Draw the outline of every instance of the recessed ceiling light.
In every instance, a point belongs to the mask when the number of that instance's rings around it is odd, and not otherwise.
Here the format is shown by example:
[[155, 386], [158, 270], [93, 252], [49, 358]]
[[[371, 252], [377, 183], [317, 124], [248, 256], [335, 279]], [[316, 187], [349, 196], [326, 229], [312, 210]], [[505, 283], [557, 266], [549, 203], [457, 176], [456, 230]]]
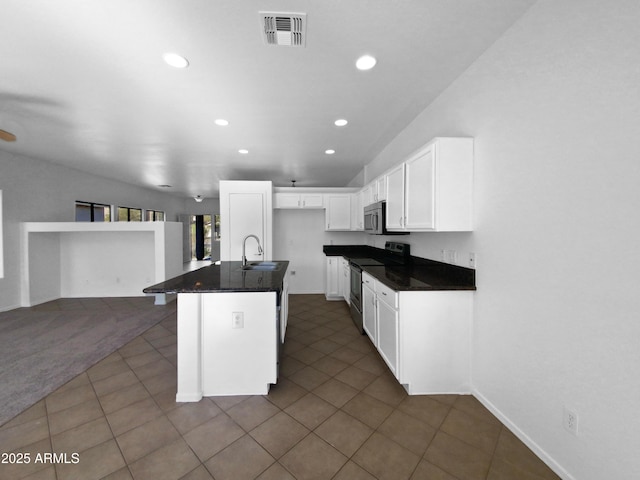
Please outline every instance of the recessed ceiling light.
[[186, 68], [189, 64], [188, 60], [184, 57], [175, 53], [165, 53], [163, 56], [164, 61], [169, 65], [176, 68]]
[[335, 154], [335, 150], [331, 149], [327, 149], [329, 150], [325, 150], [325, 154], [330, 155]]
[[335, 125], [340, 127], [348, 124], [348, 121], [345, 119], [339, 119], [334, 122]]
[[217, 125], [220, 126], [225, 126], [229, 125], [229, 122], [227, 120], [223, 119], [217, 119], [213, 122]]
[[241, 154], [247, 154], [250, 152], [246, 149], [240, 149], [237, 151]]
[[375, 66], [377, 62], [377, 61], [373, 56], [369, 55], [364, 55], [357, 59], [356, 63], [356, 67], [360, 70], [369, 70]]

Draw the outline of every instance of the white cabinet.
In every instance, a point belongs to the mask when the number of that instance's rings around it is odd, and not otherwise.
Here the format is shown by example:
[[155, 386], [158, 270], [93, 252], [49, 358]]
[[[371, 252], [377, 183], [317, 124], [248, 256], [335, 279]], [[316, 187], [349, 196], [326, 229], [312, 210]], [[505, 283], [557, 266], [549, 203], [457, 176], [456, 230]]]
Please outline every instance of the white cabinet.
[[343, 257], [342, 256], [341, 263], [341, 270], [342, 274], [341, 283], [341, 289], [342, 295], [345, 301], [350, 305], [350, 283], [351, 272], [349, 260]]
[[325, 230], [330, 231], [346, 231], [351, 230], [351, 195], [347, 193], [342, 194], [329, 194], [325, 195], [325, 204], [326, 208], [325, 215]]
[[362, 304], [363, 328], [375, 346], [377, 347], [377, 341], [378, 337], [377, 332], [377, 304], [375, 290], [371, 288], [363, 281], [362, 288]]
[[278, 209], [295, 209], [299, 208], [312, 209], [320, 209], [324, 208], [324, 196], [320, 193], [305, 193], [301, 194], [291, 193], [277, 193], [274, 194], [274, 203], [273, 208]]
[[403, 229], [405, 185], [404, 181], [405, 173], [405, 164], [400, 164], [386, 174], [386, 228], [389, 230], [399, 230]]
[[335, 300], [342, 299], [341, 290], [341, 278], [342, 274], [341, 267], [341, 263], [342, 257], [334, 256], [327, 256], [325, 260], [325, 297], [329, 300]]
[[257, 242], [252, 237], [246, 241], [246, 256], [248, 261], [267, 260], [272, 260], [272, 183], [259, 181], [220, 181], [220, 219], [221, 241], [221, 261], [240, 261], [242, 256], [243, 239], [248, 235], [253, 234], [259, 238], [263, 253], [259, 253]]
[[473, 142], [472, 138], [437, 138], [414, 154], [403, 163], [386, 173], [387, 230], [395, 231], [472, 231]]
[[356, 231], [364, 231], [364, 191], [360, 190], [362, 191], [352, 194], [351, 207], [351, 230]]
[[378, 334], [378, 349], [380, 354], [387, 364], [392, 373], [397, 377], [398, 353], [398, 338], [399, 315], [398, 310], [391, 305], [384, 301], [383, 295], [377, 295], [377, 312]]
[[404, 291], [396, 292], [367, 273], [362, 272], [363, 292], [362, 304], [364, 329], [393, 374], [410, 394], [470, 393], [470, 339], [473, 291]]
[[387, 200], [386, 199], [386, 178], [383, 174], [382, 176], [375, 180], [376, 186], [375, 202]]

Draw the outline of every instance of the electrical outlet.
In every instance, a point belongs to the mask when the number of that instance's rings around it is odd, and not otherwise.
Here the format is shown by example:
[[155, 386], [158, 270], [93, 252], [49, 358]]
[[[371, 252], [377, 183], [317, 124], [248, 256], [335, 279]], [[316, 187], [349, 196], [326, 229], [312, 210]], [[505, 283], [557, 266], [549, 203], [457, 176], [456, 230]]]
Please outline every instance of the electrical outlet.
[[476, 268], [476, 254], [472, 252], [469, 253], [468, 264], [470, 268]]
[[244, 328], [244, 313], [242, 312], [232, 312], [232, 328], [235, 329], [240, 329]]
[[563, 425], [566, 430], [570, 433], [574, 435], [578, 435], [578, 417], [577, 412], [564, 406], [563, 415]]

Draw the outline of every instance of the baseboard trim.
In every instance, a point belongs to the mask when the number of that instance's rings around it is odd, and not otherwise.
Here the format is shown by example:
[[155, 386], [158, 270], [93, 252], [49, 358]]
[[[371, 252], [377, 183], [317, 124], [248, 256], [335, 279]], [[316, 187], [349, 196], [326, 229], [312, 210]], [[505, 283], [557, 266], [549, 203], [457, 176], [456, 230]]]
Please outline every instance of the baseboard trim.
[[491, 402], [476, 389], [472, 389], [472, 395], [479, 401], [496, 417], [519, 439], [529, 448], [553, 471], [564, 480], [575, 480], [573, 476], [571, 475], [560, 465], [543, 449], [505, 415]]

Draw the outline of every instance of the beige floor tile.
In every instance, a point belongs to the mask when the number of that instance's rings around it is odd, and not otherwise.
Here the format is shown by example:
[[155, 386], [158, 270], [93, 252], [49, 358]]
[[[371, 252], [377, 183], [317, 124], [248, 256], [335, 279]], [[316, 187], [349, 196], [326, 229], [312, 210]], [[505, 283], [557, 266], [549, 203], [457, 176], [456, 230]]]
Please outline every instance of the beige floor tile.
[[123, 468], [126, 464], [114, 439], [108, 441], [93, 447], [80, 453], [76, 464], [68, 463], [56, 464], [56, 470], [58, 478], [62, 478], [66, 480], [79, 480], [100, 479]]
[[501, 425], [493, 422], [487, 422], [475, 416], [470, 415], [454, 407], [452, 408], [441, 426], [441, 430], [469, 444], [479, 448], [488, 454], [493, 455], [502, 427]]
[[157, 406], [151, 397], [137, 402], [111, 413], [107, 414], [107, 419], [114, 434], [118, 436], [161, 415], [162, 411]]
[[424, 459], [437, 466], [443, 470], [457, 477], [467, 480], [484, 480], [488, 473], [492, 456], [454, 437], [443, 432], [439, 431], [425, 453]]
[[150, 394], [139, 381], [135, 383], [124, 387], [116, 391], [108, 393], [102, 396], [99, 396], [99, 401], [105, 413], [109, 414], [140, 401], [151, 398]]
[[41, 417], [7, 428], [0, 429], [0, 452], [13, 452], [17, 451], [22, 447], [49, 438], [49, 429], [48, 422], [46, 417]]
[[129, 465], [131, 471], [135, 480], [171, 480], [178, 479], [187, 474], [199, 466], [199, 460], [188, 446], [182, 438], [175, 442], [159, 449], [137, 461]]
[[350, 460], [346, 463], [336, 475], [332, 480], [377, 480], [375, 477], [362, 468], [362, 467]]
[[274, 458], [267, 452], [252, 438], [248, 435], [245, 435], [206, 462], [205, 465], [216, 480], [251, 480], [265, 471], [275, 462]]
[[343, 406], [342, 410], [358, 419], [372, 428], [376, 428], [392, 413], [393, 409], [391, 406], [366, 394], [361, 392]]
[[266, 398], [272, 403], [281, 409], [283, 409], [290, 405], [308, 393], [307, 390], [301, 387], [295, 383], [283, 377], [278, 380], [277, 384], [272, 385]]
[[227, 414], [246, 431], [248, 432], [279, 412], [280, 409], [261, 396], [251, 396], [228, 410]]
[[408, 396], [405, 390], [391, 374], [386, 372], [377, 378], [363, 390], [363, 392], [393, 407], [396, 407]]
[[245, 434], [244, 430], [225, 414], [221, 414], [194, 428], [184, 435], [185, 440], [196, 454], [201, 461], [207, 460], [237, 440]]
[[337, 409], [332, 405], [314, 394], [309, 393], [285, 409], [285, 412], [311, 430], [315, 428], [332, 415]]
[[103, 396], [131, 385], [137, 384], [139, 380], [133, 372], [130, 370], [93, 382], [92, 385], [96, 393], [99, 398]]
[[309, 433], [309, 430], [286, 413], [281, 412], [267, 420], [251, 431], [250, 435], [266, 450], [276, 459], [280, 458], [283, 455], [292, 447]]
[[181, 480], [214, 480], [213, 478], [204, 465], [200, 465], [200, 466], [190, 472], [184, 476], [179, 479]]
[[68, 452], [66, 453], [81, 452], [114, 438], [108, 423], [102, 415], [101, 417], [73, 428], [51, 437], [53, 451], [58, 452]]
[[119, 359], [114, 361], [107, 361], [103, 360], [87, 370], [87, 374], [92, 382], [95, 382], [113, 375], [129, 371], [131, 369], [123, 359]]
[[312, 390], [328, 380], [329, 380], [330, 376], [310, 366], [307, 366], [293, 374], [288, 376], [288, 378], [302, 387], [308, 390]]
[[377, 378], [377, 376], [352, 365], [335, 375], [335, 378], [359, 390], [362, 390]]
[[180, 434], [165, 416], [160, 416], [151, 421], [132, 429], [117, 437], [116, 440], [127, 463], [131, 463], [162, 447], [175, 441], [180, 438]]
[[351, 416], [341, 411], [337, 412], [315, 429], [314, 433], [338, 450], [346, 456], [351, 457], [373, 433], [373, 429]]
[[74, 406], [64, 410], [48, 415], [49, 429], [51, 435], [54, 435], [96, 419], [102, 417], [104, 413], [98, 400], [94, 399]]
[[407, 414], [425, 422], [435, 428], [439, 428], [442, 423], [451, 409], [451, 406], [437, 401], [428, 396], [420, 395], [408, 396], [398, 405], [398, 409]]
[[400, 411], [395, 410], [380, 426], [377, 431], [417, 455], [422, 456], [433, 439], [436, 433], [436, 429], [423, 422]]
[[84, 385], [71, 389], [66, 389], [62, 391], [54, 393], [46, 397], [46, 402], [47, 412], [50, 414], [60, 411], [90, 400], [96, 399], [96, 394], [91, 384], [84, 384]]
[[331, 479], [340, 469], [347, 462], [348, 458], [325, 442], [312, 432], [280, 459], [280, 463], [298, 480], [319, 479]]
[[198, 402], [188, 403], [181, 404], [176, 408], [166, 414], [175, 427], [183, 434], [188, 432], [200, 425], [222, 413], [222, 409], [208, 398], [204, 398]]
[[[411, 475], [411, 480], [460, 480], [425, 460], [422, 460], [418, 465], [415, 470], [412, 476]], [[522, 480], [517, 477], [514, 477], [509, 480]]]
[[[35, 459], [38, 454], [42, 455], [43, 453], [52, 452], [50, 439], [46, 438], [29, 445], [19, 447], [17, 450], [8, 450], [2, 449], [1, 452], [20, 452], [28, 455], [33, 460], [29, 463], [9, 463], [0, 465], [0, 478], [10, 480], [27, 478], [28, 476], [37, 475], [43, 470], [47, 468], [47, 465], [42, 463], [36, 463]], [[47, 476], [47, 471], [42, 474]]]
[[420, 460], [420, 457], [399, 445], [381, 434], [376, 432], [371, 436], [355, 454], [352, 458], [353, 461], [375, 476], [378, 480], [398, 480], [409, 479], [415, 468]]
[[338, 380], [331, 378], [313, 390], [313, 393], [338, 408], [342, 407], [346, 403], [358, 394], [358, 390]]
[[273, 464], [259, 476], [255, 480], [296, 480], [282, 465], [277, 462]]
[[347, 363], [329, 356], [325, 356], [310, 365], [314, 368], [330, 376], [335, 376], [335, 375], [349, 366]]
[[521, 441], [511, 432], [504, 426], [501, 431], [497, 446], [494, 454], [495, 458], [502, 460], [522, 470], [533, 473], [545, 479], [558, 479], [557, 475], [541, 460]]

